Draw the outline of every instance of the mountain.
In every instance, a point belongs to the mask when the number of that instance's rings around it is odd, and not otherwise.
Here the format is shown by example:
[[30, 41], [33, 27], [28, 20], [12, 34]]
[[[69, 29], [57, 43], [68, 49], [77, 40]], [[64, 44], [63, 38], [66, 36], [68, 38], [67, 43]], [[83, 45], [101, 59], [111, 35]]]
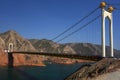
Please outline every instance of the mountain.
[[[36, 51], [42, 52], [57, 53], [75, 54], [82, 55], [90, 55], [88, 56], [95, 55], [101, 55], [101, 46], [99, 45], [88, 43], [73, 43], [59, 44], [54, 42], [50, 40], [44, 39], [38, 40], [40, 39], [28, 39], [30, 40], [25, 39], [21, 36], [15, 31], [11, 30], [8, 31], [0, 34], [0, 47], [2, 47], [7, 48], [7, 47], [9, 43], [13, 43], [14, 45], [14, 50], [17, 51], [32, 51], [36, 52], [34, 51], [38, 52]], [[110, 49], [107, 45], [106, 48], [107, 56], [111, 56], [109, 55], [110, 53]], [[116, 56], [120, 56], [120, 51], [116, 50], [114, 50]]]
[[93, 44], [87, 43], [67, 43], [69, 44], [64, 44], [70, 46], [73, 50], [74, 48], [74, 50], [77, 54], [84, 55], [90, 55], [88, 56], [95, 55], [100, 55], [101, 51], [101, 46]]
[[[36, 52], [37, 51], [31, 43], [31, 42], [26, 39], [25, 39], [21, 36], [15, 31], [11, 30], [8, 31], [0, 34], [0, 58], [1, 56], [0, 61], [0, 65], [5, 66], [9, 64], [8, 62], [9, 58], [8, 60], [8, 54], [6, 53], [4, 53], [4, 49], [7, 49], [8, 48], [8, 44], [11, 43], [15, 44], [14, 45], [14, 51], [32, 51]], [[35, 55], [21, 54], [13, 54], [14, 60], [14, 64], [13, 64], [14, 66], [25, 65], [31, 65], [42, 66], [44, 65], [42, 61], [45, 60], [40, 56]]]
[[[0, 36], [2, 39], [3, 40], [2, 43], [5, 47], [3, 48], [8, 48], [8, 44], [11, 43], [15, 44], [14, 45], [14, 50], [17, 51], [37, 51], [34, 47], [30, 42], [19, 35], [16, 31], [10, 30], [4, 33], [1, 33]], [[5, 45], [4, 43], [5, 41]]]
[[[14, 51], [27, 51], [42, 52], [46, 52], [60, 54], [70, 54], [87, 55], [91, 56], [94, 55], [101, 55], [101, 46], [99, 45], [88, 43], [73, 43], [59, 44], [54, 42], [50, 40], [44, 39], [38, 40], [40, 39], [29, 39], [29, 40], [24, 38], [17, 33], [16, 31], [10, 30], [9, 31], [2, 33], [0, 33], [0, 56], [3, 58], [0, 58], [0, 64], [6, 65], [8, 60], [7, 61], [8, 57], [6, 57], [9, 55], [4, 53], [4, 49], [7, 49], [9, 43], [13, 43], [14, 45]], [[70, 63], [81, 62], [77, 60], [75, 60], [67, 59], [51, 57], [45, 57], [36, 55], [22, 54], [14, 54], [14, 65], [21, 65], [25, 64], [30, 65], [43, 65], [43, 61], [46, 60], [50, 60], [54, 62], [54, 61], [58, 63], [62, 63], [67, 64], [65, 63]], [[120, 51], [114, 49], [114, 52], [116, 57], [120, 57]], [[108, 45], [106, 48], [107, 55], [109, 56], [110, 54], [110, 49]]]
[[3, 47], [5, 47], [5, 43], [3, 39], [0, 37], [0, 49], [2, 50]]
[[[77, 54], [84, 55], [92, 56], [97, 55], [102, 56], [101, 52], [102, 54], [102, 49], [101, 45], [88, 43], [67, 43], [69, 44], [64, 44], [70, 46]], [[106, 46], [106, 56], [110, 57], [110, 47], [108, 46]], [[120, 51], [115, 49], [114, 50], [114, 54], [116, 57], [120, 57]]]
[[[40, 40], [36, 39], [31, 39], [29, 40], [38, 51], [43, 52], [58, 53], [74, 54], [83, 55], [91, 56], [96, 55], [100, 55], [101, 56], [102, 55], [101, 52], [102, 54], [101, 50], [101, 46], [96, 44], [86, 43], [73, 43], [59, 44], [54, 42], [50, 40], [44, 39]], [[106, 46], [106, 55], [110, 57], [110, 47], [108, 46]], [[115, 49], [114, 48], [114, 52], [116, 57], [120, 57], [120, 51]]]
[[35, 40], [31, 39], [33, 40], [29, 40], [38, 51], [43, 52], [56, 53], [69, 53], [70, 55], [70, 53], [74, 54], [75, 52], [70, 46], [66, 45], [59, 44], [54, 42], [50, 40], [45, 39], [39, 40]]

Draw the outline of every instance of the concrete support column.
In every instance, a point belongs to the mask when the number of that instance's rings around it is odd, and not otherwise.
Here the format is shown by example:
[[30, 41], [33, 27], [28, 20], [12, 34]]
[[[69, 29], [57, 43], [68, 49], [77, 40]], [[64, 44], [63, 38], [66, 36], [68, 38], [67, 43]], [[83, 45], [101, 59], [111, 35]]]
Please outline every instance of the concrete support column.
[[109, 30], [110, 36], [110, 51], [111, 49], [110, 53], [111, 51], [111, 57], [114, 57], [114, 53], [113, 46], [113, 22], [112, 15], [111, 13], [110, 25], [110, 32]]
[[101, 34], [102, 42], [102, 56], [105, 57], [106, 57], [105, 43], [105, 19], [108, 18], [109, 20], [110, 26], [109, 24], [110, 28], [109, 34], [110, 36], [110, 53], [111, 57], [114, 57], [113, 44], [113, 24], [112, 11], [115, 9], [111, 6], [107, 9], [109, 10], [105, 10], [106, 4], [107, 3], [103, 2], [100, 4], [100, 6], [102, 9], [102, 32], [101, 30], [102, 36]]
[[13, 43], [9, 43], [8, 46], [8, 68], [13, 68], [14, 58], [12, 53], [13, 51]]
[[102, 7], [102, 33], [101, 31], [102, 35], [101, 33], [102, 43], [102, 56], [105, 57], [106, 57], [106, 53], [105, 44], [105, 16], [104, 11], [105, 11]]

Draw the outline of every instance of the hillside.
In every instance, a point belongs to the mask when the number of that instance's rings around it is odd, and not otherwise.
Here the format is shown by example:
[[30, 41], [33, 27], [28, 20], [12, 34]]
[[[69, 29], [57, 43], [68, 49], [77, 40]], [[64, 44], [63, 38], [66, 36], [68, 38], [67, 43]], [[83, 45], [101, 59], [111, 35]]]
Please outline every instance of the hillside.
[[[20, 51], [37, 51], [32, 45], [29, 41], [20, 36], [16, 31], [10, 30], [6, 32], [0, 34], [0, 38], [1, 37], [3, 41], [0, 43], [4, 45], [3, 46], [4, 49], [7, 48], [7, 47], [9, 43], [13, 43], [14, 45], [14, 50], [17, 51], [15, 50]], [[5, 41], [5, 45], [4, 43]]]
[[[40, 39], [30, 39], [28, 40], [19, 35], [16, 31], [10, 30], [6, 32], [0, 34], [0, 43], [1, 41], [0, 46], [1, 48], [6, 49], [8, 45], [8, 43], [13, 43], [14, 45], [14, 50], [17, 51], [32, 51], [36, 52], [34, 51], [38, 52], [36, 51], [42, 52], [57, 53], [63, 53], [72, 54], [87, 55], [101, 55], [101, 46], [99, 45], [88, 43], [73, 43], [59, 44], [54, 42], [50, 40], [44, 39], [38, 40]], [[120, 51], [114, 49], [114, 50], [116, 56], [120, 56]], [[106, 51], [108, 56], [109, 56], [110, 50], [110, 49], [107, 45]]]
[[69, 45], [59, 44], [56, 43], [50, 40], [45, 39], [39, 40], [35, 40], [31, 39], [33, 40], [29, 40], [38, 51], [43, 52], [56, 53], [70, 53], [68, 54], [72, 53], [72, 54], [76, 53]]
[[[89, 56], [100, 55], [101, 57], [101, 46], [96, 44], [86, 43], [70, 43], [62, 44], [58, 44], [50, 40], [44, 39], [40, 40], [36, 39], [31, 39], [29, 40], [36, 49], [41, 52], [45, 52], [56, 53], [61, 53], [72, 54], [85, 55]], [[115, 49], [114, 48], [114, 53], [116, 57], [120, 57], [120, 51]], [[109, 46], [106, 46], [106, 52], [107, 56], [111, 57], [110, 56], [110, 50]]]
[[0, 37], [0, 48], [2, 51], [4, 46], [5, 48], [5, 43], [3, 39]]
[[119, 59], [111, 58], [105, 58], [100, 61], [94, 64], [90, 65], [85, 65], [83, 66], [68, 77], [64, 80], [120, 80], [120, 74], [119, 76], [120, 72], [120, 60]]
[[[92, 56], [97, 55], [98, 55], [102, 56], [101, 52], [102, 54], [101, 49], [101, 45], [94, 44], [88, 43], [69, 43], [64, 45], [69, 45], [73, 50], [74, 48], [74, 50], [77, 54], [84, 55], [90, 55], [88, 56], [94, 55]], [[120, 57], [120, 51], [115, 49], [114, 48], [114, 53], [115, 57]], [[106, 54], [109, 58], [110, 56], [110, 47], [108, 46], [106, 46]]]
[[[4, 65], [8, 63], [6, 63], [8, 56], [7, 58], [7, 54], [4, 53], [4, 49], [7, 49], [8, 47], [8, 43], [13, 43], [14, 45], [14, 51], [24, 51], [45, 52], [53, 53], [64, 54], [62, 53], [66, 54], [70, 54], [87, 55], [101, 55], [101, 46], [99, 45], [88, 43], [73, 43], [59, 44], [54, 42], [50, 40], [44, 39], [38, 40], [40, 39], [29, 39], [29, 40], [24, 38], [17, 33], [16, 31], [10, 30], [9, 31], [2, 33], [0, 33], [0, 55], [2, 58], [0, 60], [2, 59], [2, 61], [1, 60], [0, 64], [4, 64]], [[23, 55], [15, 55], [14, 53], [15, 60], [13, 61], [17, 61], [13, 63], [16, 65], [24, 65], [22, 64], [27, 65], [25, 64], [30, 65], [38, 65], [42, 64], [43, 66], [43, 61], [48, 60], [52, 61], [53, 62], [66, 64], [70, 63], [81, 62], [81, 60], [75, 60], [59, 58], [51, 57], [53, 58], [49, 57], [45, 57], [36, 55], [33, 55], [35, 56], [27, 54]], [[114, 49], [114, 52], [116, 57], [120, 57], [120, 51]], [[106, 50], [107, 48], [107, 53], [109, 56], [109, 49], [111, 48], [107, 47]], [[4, 59], [6, 60], [3, 61], [3, 59]]]

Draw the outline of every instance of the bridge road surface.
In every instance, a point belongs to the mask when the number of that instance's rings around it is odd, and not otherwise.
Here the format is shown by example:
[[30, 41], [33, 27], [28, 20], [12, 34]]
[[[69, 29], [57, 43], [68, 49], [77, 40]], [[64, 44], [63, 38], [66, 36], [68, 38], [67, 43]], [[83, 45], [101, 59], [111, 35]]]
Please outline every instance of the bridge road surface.
[[80, 59], [94, 61], [98, 61], [104, 58], [101, 56], [83, 56], [75, 54], [71, 54], [61, 53], [50, 53], [36, 52], [30, 52], [18, 51], [19, 52], [16, 51], [14, 52], [8, 52], [8, 54], [23, 54], [36, 55], [41, 55], [48, 56], [61, 57], [75, 59]]

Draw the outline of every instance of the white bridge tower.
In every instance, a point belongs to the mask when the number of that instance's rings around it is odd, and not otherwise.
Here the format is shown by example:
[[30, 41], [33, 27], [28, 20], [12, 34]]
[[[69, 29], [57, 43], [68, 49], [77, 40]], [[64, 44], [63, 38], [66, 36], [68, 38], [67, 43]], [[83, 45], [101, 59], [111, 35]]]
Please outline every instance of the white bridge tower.
[[106, 51], [105, 47], [106, 49], [105, 44], [105, 19], [108, 18], [109, 20], [109, 24], [110, 24], [109, 26], [110, 30], [109, 28], [110, 32], [109, 30], [110, 40], [110, 49], [111, 57], [114, 57], [113, 44], [113, 23], [112, 12], [114, 9], [111, 5], [108, 9], [108, 10], [105, 9], [106, 5], [106, 3], [105, 2], [101, 2], [100, 6], [102, 10], [102, 36], [101, 34], [102, 40], [102, 53], [103, 57], [106, 57]]

